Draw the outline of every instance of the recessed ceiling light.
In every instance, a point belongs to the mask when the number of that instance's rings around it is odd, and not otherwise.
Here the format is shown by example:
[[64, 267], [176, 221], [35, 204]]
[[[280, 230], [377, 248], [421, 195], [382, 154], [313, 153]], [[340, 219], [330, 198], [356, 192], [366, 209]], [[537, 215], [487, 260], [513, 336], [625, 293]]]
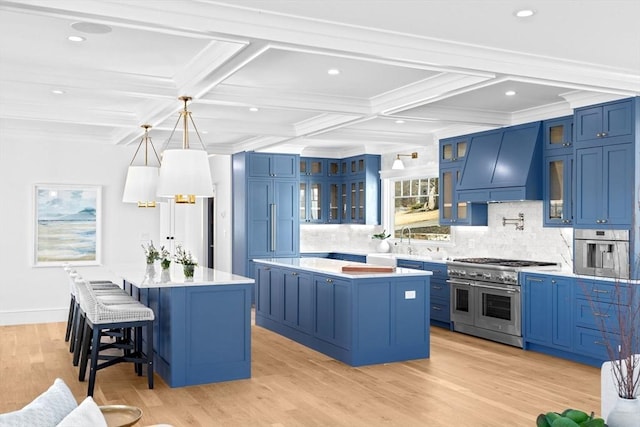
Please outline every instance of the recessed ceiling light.
[[256, 112], [260, 110], [256, 107], [251, 107], [250, 106], [249, 111], [254, 112]]
[[76, 30], [84, 33], [97, 34], [105, 34], [111, 32], [112, 28], [107, 25], [95, 23], [87, 22], [76, 22], [72, 24], [71, 23], [71, 27]]
[[70, 36], [69, 35], [68, 40], [75, 42], [81, 42], [87, 40], [84, 37], [80, 36]]
[[52, 93], [58, 95], [65, 94], [65, 91], [56, 89], [51, 91]]
[[522, 10], [518, 10], [514, 13], [516, 17], [521, 18], [525, 18], [533, 16], [535, 13], [535, 11], [531, 9], [520, 9]]
[[396, 122], [394, 123], [399, 124], [403, 124], [406, 122], [403, 120], [399, 119], [394, 121]]
[[326, 72], [330, 75], [338, 75], [340, 74], [340, 70], [335, 68], [331, 68], [333, 69], [330, 69]]
[[505, 95], [508, 96], [512, 96], [516, 95], [516, 92], [512, 90], [509, 90], [505, 92]]

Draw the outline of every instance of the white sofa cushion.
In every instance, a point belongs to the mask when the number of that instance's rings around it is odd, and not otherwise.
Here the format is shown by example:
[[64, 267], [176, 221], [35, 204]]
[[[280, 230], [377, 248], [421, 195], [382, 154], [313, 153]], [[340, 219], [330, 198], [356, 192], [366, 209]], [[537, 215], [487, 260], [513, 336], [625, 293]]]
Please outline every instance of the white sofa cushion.
[[26, 426], [39, 427], [54, 427], [66, 416], [78, 406], [76, 400], [68, 387], [63, 380], [58, 378], [50, 388], [20, 410], [4, 414], [0, 414], [0, 427], [22, 427]]
[[101, 411], [98, 406], [91, 397], [87, 397], [56, 426], [59, 427], [76, 427], [80, 426], [103, 427], [107, 427], [106, 421]]

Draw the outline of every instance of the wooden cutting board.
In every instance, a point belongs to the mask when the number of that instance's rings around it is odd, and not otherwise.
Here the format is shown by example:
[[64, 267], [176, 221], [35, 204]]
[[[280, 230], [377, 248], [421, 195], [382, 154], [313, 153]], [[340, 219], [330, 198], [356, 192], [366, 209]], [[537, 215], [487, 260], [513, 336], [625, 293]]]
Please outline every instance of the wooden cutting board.
[[388, 273], [395, 272], [396, 268], [392, 266], [384, 266], [372, 265], [360, 264], [358, 265], [346, 265], [342, 267], [342, 272], [349, 273]]

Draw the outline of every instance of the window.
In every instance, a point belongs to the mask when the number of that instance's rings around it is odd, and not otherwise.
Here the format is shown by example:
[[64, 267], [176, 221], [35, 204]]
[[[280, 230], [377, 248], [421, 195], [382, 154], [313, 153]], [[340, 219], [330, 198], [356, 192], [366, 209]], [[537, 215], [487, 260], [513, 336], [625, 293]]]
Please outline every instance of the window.
[[[439, 185], [437, 176], [428, 178], [416, 178], [393, 181], [394, 193], [393, 237], [400, 238], [403, 227], [410, 227], [411, 239], [446, 241], [450, 241], [450, 226], [439, 226]], [[408, 233], [405, 229], [405, 238]]]

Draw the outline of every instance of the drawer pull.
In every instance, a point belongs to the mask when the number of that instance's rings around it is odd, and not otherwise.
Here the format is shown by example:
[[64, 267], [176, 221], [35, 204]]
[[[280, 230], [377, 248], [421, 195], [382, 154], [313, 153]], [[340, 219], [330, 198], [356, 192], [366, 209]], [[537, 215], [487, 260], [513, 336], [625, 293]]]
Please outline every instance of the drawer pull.
[[329, 283], [333, 283], [333, 279], [326, 279], [326, 282]]
[[443, 289], [442, 286], [433, 286], [432, 288], [436, 290], [440, 290]]
[[597, 312], [593, 312], [594, 316], [598, 317], [609, 318], [610, 316], [609, 314], [605, 314]]
[[602, 341], [596, 341], [592, 342], [596, 345], [599, 345], [606, 346], [606, 343]]
[[298, 273], [296, 272], [292, 272], [291, 275], [294, 276], [298, 276]]
[[432, 306], [431, 309], [435, 311], [440, 311], [443, 309], [437, 306]]
[[537, 282], [542, 283], [543, 281], [542, 279], [534, 278], [527, 278], [527, 280], [533, 282]]
[[607, 290], [603, 290], [595, 288], [593, 289], [593, 293], [609, 294], [608, 293], [610, 292]]

